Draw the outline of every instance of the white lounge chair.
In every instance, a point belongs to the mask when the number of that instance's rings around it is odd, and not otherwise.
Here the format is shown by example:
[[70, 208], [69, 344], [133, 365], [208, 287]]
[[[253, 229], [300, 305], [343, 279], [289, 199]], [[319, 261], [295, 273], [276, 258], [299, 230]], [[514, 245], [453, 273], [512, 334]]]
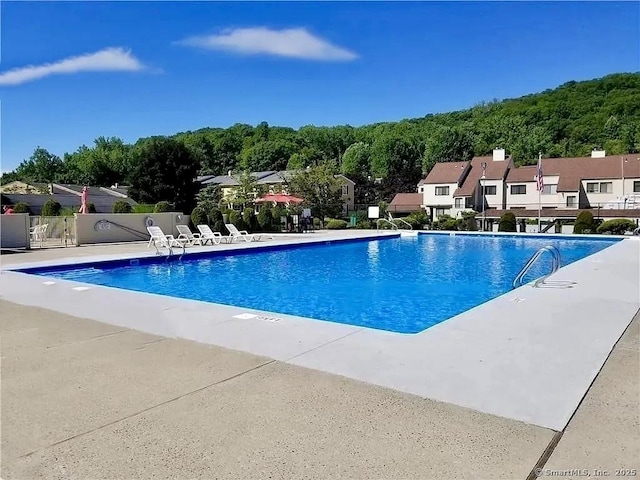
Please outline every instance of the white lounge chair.
[[42, 246], [42, 242], [46, 239], [46, 235], [48, 224], [41, 224], [30, 228], [29, 231], [32, 243], [38, 242], [38, 240]]
[[193, 233], [187, 225], [176, 225], [176, 230], [177, 228], [179, 234], [176, 240], [180, 242], [180, 241], [184, 241], [191, 245], [204, 245], [204, 241], [199, 233]]
[[197, 227], [200, 233], [200, 238], [204, 245], [205, 244], [210, 241], [216, 245], [220, 244], [224, 237], [219, 233], [221, 232], [216, 232], [212, 231], [209, 225], [203, 225], [198, 225]]
[[241, 239], [247, 242], [256, 240], [255, 235], [249, 233], [245, 230], [239, 231], [235, 225], [231, 224], [225, 224], [226, 227], [230, 232], [229, 236], [231, 244], [235, 239]]
[[161, 228], [157, 226], [148, 226], [147, 229], [150, 236], [150, 239], [148, 244], [148, 248], [153, 244], [159, 254], [158, 246], [164, 247], [170, 250], [174, 247], [180, 247], [185, 248], [187, 242], [178, 240], [172, 235], [165, 235]]

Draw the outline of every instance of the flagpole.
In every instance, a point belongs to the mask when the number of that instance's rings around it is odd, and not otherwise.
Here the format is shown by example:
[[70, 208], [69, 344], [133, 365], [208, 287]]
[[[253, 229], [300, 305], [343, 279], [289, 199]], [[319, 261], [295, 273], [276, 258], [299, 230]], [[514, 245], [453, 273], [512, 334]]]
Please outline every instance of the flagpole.
[[[538, 201], [538, 233], [541, 233], [541, 197], [540, 178], [537, 179]], [[540, 176], [541, 172], [541, 152], [539, 152], [538, 167], [538, 176]]]

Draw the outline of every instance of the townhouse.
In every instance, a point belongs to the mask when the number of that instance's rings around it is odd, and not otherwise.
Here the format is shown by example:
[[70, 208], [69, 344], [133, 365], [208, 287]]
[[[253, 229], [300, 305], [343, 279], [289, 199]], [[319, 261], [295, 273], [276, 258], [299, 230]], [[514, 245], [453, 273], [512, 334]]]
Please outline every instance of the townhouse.
[[538, 196], [537, 181], [537, 165], [515, 167], [511, 158], [501, 149], [496, 149], [491, 156], [475, 157], [469, 162], [445, 162], [436, 164], [430, 173], [418, 185], [418, 193], [422, 194], [424, 207], [434, 220], [445, 214], [455, 217], [462, 211], [473, 209], [489, 219], [496, 219], [506, 210], [513, 210], [518, 218], [531, 218], [537, 216], [539, 201], [546, 219], [575, 217], [579, 209], [592, 209], [597, 216], [640, 218], [640, 154], [608, 155], [602, 150], [594, 150], [589, 157], [563, 158], [547, 158], [542, 160], [543, 189]]
[[426, 178], [421, 181], [418, 187], [418, 192], [423, 194], [423, 205], [433, 220], [443, 215], [458, 216], [463, 210], [474, 210], [479, 212], [489, 208], [500, 209], [505, 208], [506, 195], [505, 182], [508, 172], [513, 166], [513, 161], [511, 157], [506, 155], [505, 149], [495, 149], [491, 155], [474, 157], [471, 161], [437, 163]]

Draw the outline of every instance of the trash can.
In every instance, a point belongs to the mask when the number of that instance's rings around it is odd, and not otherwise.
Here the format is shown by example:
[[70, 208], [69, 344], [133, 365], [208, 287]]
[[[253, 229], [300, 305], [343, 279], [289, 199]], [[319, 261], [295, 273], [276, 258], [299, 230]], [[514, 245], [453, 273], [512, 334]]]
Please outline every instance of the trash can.
[[351, 215], [350, 218], [350, 225], [351, 227], [355, 227], [357, 223], [357, 216], [355, 215]]

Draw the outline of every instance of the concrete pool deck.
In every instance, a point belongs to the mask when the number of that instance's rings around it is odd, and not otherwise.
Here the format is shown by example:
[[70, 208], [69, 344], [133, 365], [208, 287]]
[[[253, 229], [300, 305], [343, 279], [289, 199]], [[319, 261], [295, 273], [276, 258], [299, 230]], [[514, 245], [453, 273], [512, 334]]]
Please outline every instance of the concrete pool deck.
[[530, 479], [536, 467], [556, 471], [580, 468], [614, 473], [617, 468], [639, 469], [640, 433], [637, 416], [640, 387], [639, 317], [624, 335], [557, 444], [560, 434], [543, 428], [276, 361], [266, 358], [185, 340], [165, 338], [34, 307], [27, 307], [0, 300], [0, 335], [2, 339], [2, 457], [0, 476], [4, 479], [218, 478], [469, 479]]
[[[63, 313], [168, 337], [178, 337], [256, 354], [291, 364], [323, 371], [559, 431], [564, 428], [615, 344], [640, 306], [640, 240], [636, 238], [625, 240], [587, 258], [563, 268], [553, 276], [545, 288], [536, 288], [526, 285], [415, 335], [404, 335], [341, 324], [266, 312], [59, 280], [46, 281], [43, 277], [2, 270], [0, 285], [4, 299], [20, 304], [43, 307]], [[56, 263], [45, 258], [74, 255], [61, 263], [154, 255], [141, 245], [107, 246], [34, 252], [3, 257], [3, 270], [9, 265], [40, 265]], [[259, 244], [281, 244], [375, 235], [371, 232], [334, 232], [282, 237]], [[253, 248], [256, 244], [217, 245], [213, 250]], [[83, 253], [84, 260], [78, 260], [76, 253]], [[563, 289], [568, 281], [576, 283]]]

